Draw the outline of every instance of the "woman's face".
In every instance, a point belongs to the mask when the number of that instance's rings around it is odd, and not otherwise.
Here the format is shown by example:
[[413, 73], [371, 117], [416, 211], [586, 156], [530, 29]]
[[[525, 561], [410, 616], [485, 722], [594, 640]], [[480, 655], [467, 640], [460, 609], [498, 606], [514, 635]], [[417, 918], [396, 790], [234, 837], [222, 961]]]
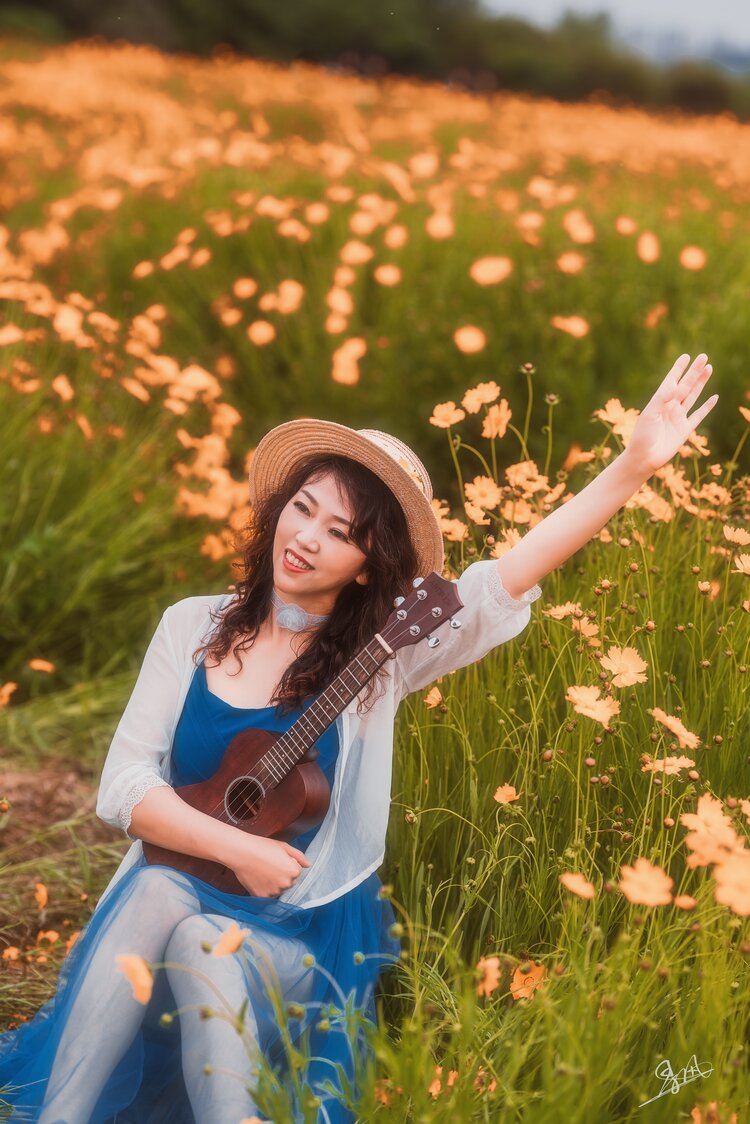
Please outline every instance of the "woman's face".
[[[308, 612], [325, 614], [331, 611], [341, 589], [354, 580], [364, 585], [367, 579], [364, 573], [366, 556], [349, 537], [349, 525], [352, 515], [347, 499], [339, 494], [334, 478], [327, 474], [305, 482], [281, 511], [277, 525], [273, 549], [274, 587], [284, 601], [298, 604]], [[312, 568], [296, 570], [287, 565], [285, 553], [288, 547]]]

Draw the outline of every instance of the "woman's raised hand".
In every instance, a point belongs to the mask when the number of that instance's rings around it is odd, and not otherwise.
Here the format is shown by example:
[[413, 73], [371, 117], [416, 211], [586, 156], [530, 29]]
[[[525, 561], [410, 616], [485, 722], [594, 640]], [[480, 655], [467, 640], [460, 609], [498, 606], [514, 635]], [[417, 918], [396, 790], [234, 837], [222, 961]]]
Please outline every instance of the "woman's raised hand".
[[693, 405], [711, 376], [712, 370], [705, 354], [699, 354], [690, 364], [690, 356], [684, 353], [676, 361], [636, 421], [623, 454], [634, 464], [637, 473], [645, 480], [672, 458], [717, 402], [719, 396], [714, 394], [688, 417], [688, 411]]
[[293, 885], [303, 868], [313, 865], [304, 852], [283, 841], [243, 832], [238, 830], [231, 854], [223, 856], [225, 865], [231, 868], [238, 879], [250, 894], [263, 897], [275, 897]]

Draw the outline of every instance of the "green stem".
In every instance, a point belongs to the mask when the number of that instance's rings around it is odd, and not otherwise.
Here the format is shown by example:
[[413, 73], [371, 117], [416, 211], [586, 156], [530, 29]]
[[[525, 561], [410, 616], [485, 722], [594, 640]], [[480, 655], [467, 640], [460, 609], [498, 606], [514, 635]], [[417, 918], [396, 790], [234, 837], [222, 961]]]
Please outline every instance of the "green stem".
[[722, 485], [727, 488], [730, 484], [732, 475], [734, 470], [737, 466], [738, 462], [738, 458], [742, 448], [750, 433], [750, 429], [746, 428], [743, 433], [728, 464], [726, 475]]

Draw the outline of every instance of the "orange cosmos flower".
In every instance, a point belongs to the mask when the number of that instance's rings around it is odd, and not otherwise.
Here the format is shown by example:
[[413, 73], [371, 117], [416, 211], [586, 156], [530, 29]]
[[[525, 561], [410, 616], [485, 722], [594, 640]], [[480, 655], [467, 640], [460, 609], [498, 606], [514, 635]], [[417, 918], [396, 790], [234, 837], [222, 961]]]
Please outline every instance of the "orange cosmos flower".
[[345, 289], [347, 285], [353, 285], [357, 278], [357, 275], [350, 265], [337, 265], [333, 272], [333, 284], [332, 289]]
[[668, 729], [673, 734], [677, 737], [681, 749], [687, 748], [694, 749], [699, 747], [701, 743], [700, 738], [687, 730], [680, 719], [675, 716], [666, 714], [662, 709], [657, 707], [647, 710], [654, 718]]
[[557, 258], [556, 263], [558, 269], [562, 272], [568, 274], [577, 274], [584, 268], [586, 259], [582, 254], [574, 251], [570, 251], [562, 254]]
[[469, 269], [469, 276], [477, 283], [483, 285], [499, 284], [505, 280], [511, 273], [513, 269], [513, 263], [510, 258], [502, 256], [488, 256], [476, 260]]
[[642, 232], [637, 241], [636, 250], [638, 257], [645, 263], [650, 264], [658, 260], [660, 256], [660, 243], [658, 238], [653, 232], [647, 231]]
[[516, 969], [511, 981], [510, 990], [514, 999], [531, 999], [536, 988], [542, 984], [546, 975], [545, 966], [531, 961], [527, 961]]
[[750, 545], [750, 533], [739, 527], [734, 527], [729, 524], [724, 524], [722, 528], [723, 535], [728, 541], [742, 546], [746, 545]]
[[739, 850], [724, 859], [714, 867], [713, 876], [716, 883], [715, 896], [716, 901], [728, 907], [739, 916], [750, 916], [750, 853], [745, 850]]
[[407, 165], [410, 172], [413, 177], [421, 179], [428, 178], [436, 174], [439, 167], [439, 159], [437, 153], [433, 152], [422, 152], [414, 154], [408, 158]]
[[322, 223], [327, 221], [332, 210], [324, 203], [308, 203], [304, 211], [305, 221], [310, 223], [314, 226], [318, 226]]
[[424, 698], [424, 703], [429, 709], [437, 706], [443, 702], [443, 697], [438, 687], [433, 687]]
[[300, 308], [304, 295], [304, 287], [296, 280], [292, 278], [286, 278], [279, 283], [278, 288], [278, 293], [276, 301], [276, 306], [279, 312], [286, 315], [296, 312]]
[[[428, 1088], [428, 1092], [435, 1098], [442, 1092], [441, 1078], [442, 1070], [442, 1066], [435, 1066], [435, 1072], [436, 1076], [433, 1080]], [[458, 1075], [458, 1071], [450, 1070], [446, 1082], [445, 1089], [453, 1085]]]
[[55, 671], [55, 664], [49, 661], [39, 658], [35, 658], [27, 661], [27, 665], [33, 670], [42, 671], [50, 673]]
[[633, 234], [637, 228], [636, 222], [629, 216], [622, 215], [617, 217], [615, 224], [615, 228], [618, 233], [625, 236]]
[[565, 872], [559, 876], [560, 882], [570, 891], [580, 897], [586, 899], [590, 899], [594, 897], [596, 892], [593, 884], [585, 878], [582, 874], [574, 872]]
[[347, 316], [351, 315], [354, 309], [354, 303], [351, 294], [344, 288], [334, 284], [326, 295], [326, 303], [332, 312]]
[[691, 896], [686, 894], [678, 895], [673, 898], [672, 904], [677, 908], [688, 911], [694, 909], [697, 904], [697, 900]]
[[495, 381], [489, 381], [480, 383], [466, 391], [463, 397], [461, 404], [469, 413], [477, 413], [481, 406], [494, 401], [500, 393], [500, 388]]
[[505, 784], [498, 787], [493, 795], [493, 799], [497, 802], [503, 804], [507, 804], [519, 799], [523, 792], [517, 793], [514, 785]]
[[149, 965], [141, 956], [133, 954], [120, 954], [115, 957], [118, 970], [126, 976], [132, 987], [135, 1000], [143, 1005], [148, 1004], [152, 994], [153, 978]]
[[508, 423], [513, 416], [507, 401], [504, 397], [499, 404], [493, 404], [488, 410], [483, 422], [482, 437], [490, 439], [505, 437]]
[[477, 525], [489, 525], [491, 521], [487, 518], [485, 518], [485, 512], [481, 507], [467, 501], [464, 504], [464, 508], [468, 517]]
[[681, 823], [690, 829], [684, 841], [687, 848], [691, 853], [687, 859], [687, 866], [692, 869], [723, 861], [732, 854], [745, 850], [744, 837], [739, 836], [733, 829], [731, 817], [723, 813], [722, 802], [709, 794], [704, 792], [699, 799], [696, 813], [682, 813], [679, 818]]
[[601, 666], [612, 673], [612, 685], [618, 688], [635, 684], [647, 682], [646, 670], [648, 666], [636, 649], [630, 646], [621, 647], [611, 646], [606, 654], [600, 661]]
[[593, 227], [583, 211], [580, 209], [574, 209], [566, 213], [563, 219], [563, 226], [569, 236], [574, 242], [581, 243], [589, 243], [595, 241], [595, 232]]
[[41, 882], [35, 882], [35, 893], [34, 895], [40, 911], [44, 909], [48, 902], [48, 891], [46, 885]]
[[353, 233], [362, 236], [367, 236], [378, 226], [378, 218], [373, 214], [368, 213], [364, 211], [358, 211], [353, 214], [349, 220], [349, 227]]
[[695, 271], [702, 269], [705, 266], [707, 259], [706, 253], [700, 247], [692, 245], [687, 245], [681, 250], [679, 256], [680, 263], [685, 269]]
[[352, 266], [364, 264], [372, 259], [375, 251], [365, 243], [358, 240], [350, 240], [341, 249], [339, 256], [340, 260], [346, 265]]
[[453, 235], [455, 229], [453, 220], [449, 214], [444, 211], [438, 211], [429, 216], [425, 223], [425, 230], [428, 235], [434, 239], [439, 240], [443, 240], [447, 239]]
[[401, 270], [396, 264], [382, 264], [375, 269], [373, 274], [374, 280], [378, 283], [388, 287], [394, 286], [400, 283], [402, 275]]
[[354, 385], [359, 381], [360, 375], [357, 361], [367, 353], [367, 343], [362, 337], [350, 337], [337, 348], [333, 355], [333, 364], [331, 376], [334, 381], [346, 385]]
[[651, 308], [644, 318], [644, 326], [649, 329], [655, 328], [661, 320], [668, 312], [668, 307], [664, 302], [659, 302]]
[[664, 775], [675, 775], [679, 776], [682, 769], [687, 768], [691, 768], [695, 766], [695, 761], [687, 757], [683, 756], [677, 757], [673, 756], [669, 756], [663, 759], [652, 760], [649, 758], [642, 766], [641, 771], [661, 772]]
[[639, 857], [632, 866], [625, 864], [621, 866], [621, 879], [618, 887], [631, 903], [652, 906], [669, 904], [671, 900], [671, 888], [674, 880], [660, 867], [651, 863], [643, 857]]
[[212, 950], [211, 955], [217, 957], [224, 956], [236, 952], [242, 945], [245, 937], [249, 935], [250, 929], [241, 929], [233, 919], [229, 927], [222, 935]]
[[75, 392], [66, 374], [59, 374], [51, 381], [51, 387], [63, 401], [69, 401], [75, 396]]
[[625, 409], [617, 398], [612, 398], [607, 401], [604, 408], [593, 411], [593, 416], [611, 426], [614, 432], [623, 439], [626, 445], [640, 413], [636, 408]]
[[576, 338], [583, 338], [589, 333], [589, 324], [582, 316], [571, 316], [567, 317], [556, 315], [551, 318], [550, 322], [552, 326]]
[[383, 240], [385, 245], [390, 249], [398, 249], [403, 247], [408, 240], [408, 229], [402, 224], [395, 224], [387, 229], [384, 233]]
[[604, 727], [608, 727], [610, 720], [620, 712], [620, 702], [610, 697], [600, 697], [598, 687], [592, 686], [573, 685], [568, 688], [565, 695], [566, 700], [572, 703], [576, 712], [600, 722]]
[[499, 986], [500, 976], [500, 959], [497, 955], [488, 957], [481, 957], [476, 965], [476, 971], [481, 972], [481, 977], [476, 986], [476, 994], [487, 996]]
[[539, 230], [545, 221], [545, 216], [539, 212], [529, 211], [525, 211], [518, 214], [516, 221], [516, 227], [523, 233], [532, 234]]
[[586, 615], [579, 618], [575, 618], [571, 619], [571, 629], [580, 633], [582, 637], [587, 639], [590, 647], [597, 647], [601, 646], [601, 641], [598, 637], [599, 627], [597, 623], [591, 621]]
[[442, 526], [444, 537], [450, 541], [455, 541], [460, 542], [467, 538], [468, 534], [468, 526], [459, 519], [445, 519]]
[[253, 279], [249, 277], [243, 277], [235, 280], [232, 289], [234, 295], [239, 299], [249, 299], [255, 294], [258, 288], [257, 282]]
[[502, 498], [502, 491], [491, 477], [485, 476], [476, 476], [472, 482], [465, 483], [464, 488], [465, 494], [469, 501], [485, 510], [494, 508], [499, 504]]
[[272, 323], [265, 320], [258, 320], [248, 325], [246, 332], [248, 339], [257, 346], [264, 346], [276, 338], [276, 330]]
[[453, 335], [454, 342], [459, 350], [466, 354], [472, 354], [483, 350], [486, 345], [486, 337], [484, 332], [476, 326], [467, 325], [456, 330]]
[[429, 419], [430, 424], [440, 428], [448, 428], [452, 425], [462, 420], [465, 416], [464, 410], [457, 408], [454, 400], [449, 402], [438, 404], [434, 407], [433, 413]]

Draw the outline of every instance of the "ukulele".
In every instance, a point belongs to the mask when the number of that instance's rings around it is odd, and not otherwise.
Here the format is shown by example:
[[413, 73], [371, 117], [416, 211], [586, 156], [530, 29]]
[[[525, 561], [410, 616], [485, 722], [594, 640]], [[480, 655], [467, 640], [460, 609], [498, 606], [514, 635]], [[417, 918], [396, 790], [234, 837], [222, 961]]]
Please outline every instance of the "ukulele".
[[[288, 843], [321, 822], [329, 808], [330, 788], [326, 776], [313, 759], [319, 755], [315, 742], [389, 658], [394, 658], [397, 649], [426, 640], [430, 648], [441, 642], [430, 633], [448, 621], [453, 628], [461, 627], [454, 615], [463, 606], [453, 581], [448, 581], [434, 571], [425, 578], [417, 576], [408, 597], [397, 597], [385, 627], [359, 652], [290, 728], [282, 733], [255, 728], [243, 729], [232, 738], [215, 773], [205, 781], [179, 787], [174, 790], [188, 805], [251, 834], [276, 838]], [[194, 875], [223, 892], [250, 895], [233, 870], [214, 860], [189, 855], [143, 840], [143, 852], [146, 863], [164, 865]]]

